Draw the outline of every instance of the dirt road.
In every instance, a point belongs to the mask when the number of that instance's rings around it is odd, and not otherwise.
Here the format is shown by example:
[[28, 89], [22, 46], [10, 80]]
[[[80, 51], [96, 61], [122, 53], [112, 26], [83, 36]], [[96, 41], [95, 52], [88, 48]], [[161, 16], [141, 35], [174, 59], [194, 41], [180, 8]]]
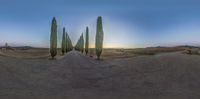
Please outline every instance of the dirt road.
[[179, 53], [165, 54], [153, 56], [143, 56], [121, 59], [114, 59], [99, 61], [93, 59], [83, 55], [80, 53], [75, 51], [71, 51], [64, 56], [64, 58], [58, 60], [38, 59], [24, 59], [0, 56], [0, 99], [134, 99], [187, 99], [189, 98], [194, 99], [198, 99], [200, 96], [199, 94], [200, 90], [200, 63], [199, 65], [200, 57], [196, 56], [184, 55]]
[[110, 76], [110, 68], [106, 64], [82, 55], [81, 53], [74, 51], [70, 51], [72, 52], [67, 53], [63, 59], [59, 60], [55, 60], [27, 59], [21, 59], [9, 57], [1, 57], [0, 64], [0, 95], [1, 99], [58, 99], [63, 99], [69, 97], [73, 99], [79, 98], [95, 97], [100, 96], [103, 94], [109, 94], [107, 93], [110, 89], [110, 81], [104, 82], [107, 78], [106, 77]]

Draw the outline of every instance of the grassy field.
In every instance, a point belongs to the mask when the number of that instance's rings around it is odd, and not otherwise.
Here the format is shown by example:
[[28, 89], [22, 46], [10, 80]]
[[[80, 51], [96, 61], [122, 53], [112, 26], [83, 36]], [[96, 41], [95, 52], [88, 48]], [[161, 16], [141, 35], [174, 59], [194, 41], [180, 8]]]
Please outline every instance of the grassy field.
[[[189, 54], [188, 51], [189, 50], [191, 50], [191, 54], [196, 55], [200, 54], [199, 50], [200, 52], [200, 49], [198, 48], [191, 48], [191, 49], [187, 47], [153, 47], [151, 48], [143, 48], [127, 49], [104, 49], [102, 53], [102, 57], [107, 58], [120, 58], [131, 57], [145, 55], [154, 55], [162, 53], [178, 52], [181, 52], [185, 54]], [[91, 57], [95, 57], [95, 49], [90, 49], [89, 52], [90, 50], [89, 54]]]
[[[181, 52], [185, 54], [189, 54], [189, 49], [191, 52], [191, 54], [195, 55], [199, 55], [200, 53], [200, 49], [198, 48], [179, 47], [178, 47], [153, 47], [149, 48], [144, 48], [126, 49], [104, 49], [102, 53], [102, 57], [106, 59], [109, 58], [120, 58], [131, 57], [143, 55], [155, 55], [161, 53], [177, 52]], [[50, 58], [49, 49], [47, 48], [14, 48], [14, 50], [9, 50], [11, 49], [6, 50], [2, 50], [1, 48], [0, 55], [5, 56], [15, 57], [22, 58]], [[89, 50], [88, 56], [93, 57], [91, 58], [96, 58], [96, 56], [95, 49], [91, 48]], [[62, 57], [61, 49], [58, 49], [57, 53], [57, 57]]]

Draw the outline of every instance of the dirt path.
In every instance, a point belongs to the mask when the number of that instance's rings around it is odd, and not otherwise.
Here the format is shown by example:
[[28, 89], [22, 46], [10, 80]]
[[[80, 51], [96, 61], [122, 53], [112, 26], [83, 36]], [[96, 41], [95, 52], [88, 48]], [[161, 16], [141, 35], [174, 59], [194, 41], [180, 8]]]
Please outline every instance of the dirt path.
[[152, 56], [142, 56], [127, 58], [111, 59], [102, 61], [98, 61], [88, 57], [80, 53], [75, 51], [71, 51], [65, 55], [62, 59], [57, 60], [39, 59], [24, 59], [0, 56], [0, 99], [69, 99], [134, 99], [188, 99], [198, 99], [200, 96], [199, 94], [200, 90], [199, 80], [200, 74], [200, 57], [198, 56], [185, 55], [180, 53], [171, 53], [163, 54]]
[[72, 52], [67, 53], [63, 59], [59, 60], [40, 60], [34, 59], [36, 60], [25, 59], [21, 60], [17, 58], [5, 57], [1, 57], [0, 64], [1, 71], [0, 72], [0, 97], [7, 99], [19, 99], [17, 98], [24, 99], [42, 99], [46, 98], [50, 99], [62, 99], [68, 97], [75, 98], [80, 98], [97, 97], [105, 94], [105, 95], [109, 94], [110, 86], [109, 88], [111, 82], [106, 77], [111, 75], [110, 68], [105, 63], [97, 61], [85, 56], [80, 53], [75, 51], [70, 51]]

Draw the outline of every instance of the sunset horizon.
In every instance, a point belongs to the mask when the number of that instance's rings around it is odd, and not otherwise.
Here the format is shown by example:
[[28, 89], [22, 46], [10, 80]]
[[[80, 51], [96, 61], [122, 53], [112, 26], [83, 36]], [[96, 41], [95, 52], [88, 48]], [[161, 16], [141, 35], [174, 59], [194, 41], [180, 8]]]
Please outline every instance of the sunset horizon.
[[[111, 48], [133, 48], [155, 46], [167, 46], [184, 45], [188, 45], [199, 46], [200, 42], [198, 36], [200, 36], [199, 31], [200, 33], [200, 15], [198, 10], [196, 10], [200, 7], [196, 4], [200, 3], [196, 1], [177, 2], [179, 1], [151, 2], [147, 3], [140, 1], [133, 1], [129, 0], [121, 1], [116, 1], [110, 0], [105, 4], [106, 0], [100, 1], [92, 1], [88, 0], [88, 3], [83, 3], [85, 2], [79, 0], [75, 1], [70, 0], [67, 2], [63, 0], [60, 0], [60, 2], [52, 0], [48, 1], [39, 1], [37, 0], [28, 2], [23, 0], [18, 0], [11, 2], [3, 0], [5, 1], [1, 1], [0, 8], [1, 15], [0, 18], [0, 46], [3, 46], [6, 42], [12, 46], [24, 46], [45, 47], [49, 47], [49, 42], [50, 26], [52, 17], [55, 16], [57, 20], [58, 28], [58, 47], [60, 47], [62, 38], [62, 28], [66, 26], [66, 31], [67, 31], [72, 40], [73, 45], [75, 45], [80, 35], [85, 32], [85, 27], [89, 26], [90, 46], [94, 47], [95, 42], [96, 26], [96, 20], [97, 16], [102, 16], [104, 28], [103, 29], [105, 33], [104, 43], [104, 47]], [[39, 6], [41, 8], [35, 8], [35, 6]], [[33, 14], [33, 12], [37, 14]]]

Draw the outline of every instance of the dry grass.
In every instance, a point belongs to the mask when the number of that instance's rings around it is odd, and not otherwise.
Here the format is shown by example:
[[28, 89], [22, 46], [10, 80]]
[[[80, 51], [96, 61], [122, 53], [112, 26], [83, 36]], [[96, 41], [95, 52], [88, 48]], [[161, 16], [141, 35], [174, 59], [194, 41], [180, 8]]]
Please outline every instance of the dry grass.
[[195, 48], [191, 49], [187, 49], [182, 52], [185, 54], [196, 55], [200, 55], [200, 49], [198, 48]]
[[[188, 50], [191, 50], [191, 54], [194, 55], [199, 55], [200, 53], [200, 52], [198, 48], [187, 49], [189, 48], [175, 47], [160, 47], [156, 48], [157, 47], [153, 48], [145, 48], [127, 49], [103, 49], [102, 56], [100, 56], [104, 59], [121, 58], [128, 58], [140, 55], [153, 55], [161, 53], [174, 52], [178, 52], [180, 51], [186, 54], [188, 54]], [[50, 58], [49, 48], [32, 48], [24, 49], [20, 48], [16, 48], [13, 50], [0, 51], [0, 55], [2, 56], [6, 56], [20, 58], [33, 58], [38, 59], [36, 58], [45, 59]], [[92, 47], [89, 51], [88, 56], [93, 57], [91, 58], [96, 58], [95, 48], [94, 50]], [[61, 50], [59, 49], [58, 48], [57, 54], [57, 58], [61, 58], [62, 56]]]
[[[51, 57], [49, 51], [49, 49], [47, 48], [29, 48], [25, 49], [21, 48], [16, 48], [13, 50], [8, 49], [6, 50], [1, 50], [0, 53], [1, 56], [5, 56], [19, 58], [24, 58], [39, 59], [46, 59]], [[57, 56], [58, 58], [62, 56], [62, 54], [60, 50], [61, 49], [58, 49], [57, 54]]]
[[[167, 48], [144, 48], [128, 49], [104, 49], [102, 53], [102, 57], [105, 59], [120, 58], [128, 58], [136, 56], [145, 55], [153, 55], [161, 53], [174, 52], [184, 51], [185, 50], [184, 48], [174, 47], [169, 48], [171, 47]], [[90, 56], [95, 58], [96, 57], [95, 50], [96, 49], [91, 49], [90, 48], [89, 53]]]
[[165, 48], [161, 48], [163, 47], [159, 48], [139, 48], [131, 50], [129, 50], [129, 52], [134, 54], [141, 55], [154, 55], [160, 53], [172, 52], [183, 51], [184, 49], [183, 48], [173, 47], [169, 48], [171, 47]]

